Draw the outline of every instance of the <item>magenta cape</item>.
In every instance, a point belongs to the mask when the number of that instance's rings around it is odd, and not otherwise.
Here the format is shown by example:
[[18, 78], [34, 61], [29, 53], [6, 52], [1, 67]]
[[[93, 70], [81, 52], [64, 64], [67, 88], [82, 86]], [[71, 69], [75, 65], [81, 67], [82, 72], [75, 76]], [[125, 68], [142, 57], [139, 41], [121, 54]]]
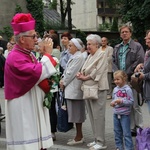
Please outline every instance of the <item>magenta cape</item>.
[[38, 62], [37, 61], [35, 57], [32, 58], [34, 58], [34, 62], [33, 63], [31, 57], [27, 54], [17, 50], [17, 48], [21, 49], [17, 44], [10, 53], [7, 58], [5, 64], [4, 76], [5, 92], [5, 97], [8, 101], [9, 100], [20, 97], [26, 93], [36, 84], [40, 77], [42, 72], [42, 64]]

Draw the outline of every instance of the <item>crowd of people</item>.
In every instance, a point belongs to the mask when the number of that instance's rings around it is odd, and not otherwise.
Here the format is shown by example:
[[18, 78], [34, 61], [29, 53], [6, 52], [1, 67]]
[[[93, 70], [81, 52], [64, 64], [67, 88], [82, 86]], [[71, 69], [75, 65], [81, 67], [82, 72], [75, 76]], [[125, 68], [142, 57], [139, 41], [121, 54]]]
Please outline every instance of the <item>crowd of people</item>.
[[[132, 136], [136, 136], [136, 132], [137, 128], [143, 128], [143, 123], [142, 112], [137, 100], [137, 92], [130, 84], [132, 74], [135, 72], [140, 72], [140, 79], [144, 81], [144, 85], [143, 90], [144, 94], [144, 98], [147, 102], [150, 113], [149, 82], [149, 74], [150, 70], [149, 66], [149, 49], [145, 53], [142, 46], [139, 42], [132, 40], [132, 30], [130, 26], [125, 25], [120, 28], [120, 36], [123, 41], [114, 47], [109, 46], [109, 41], [107, 37], [101, 37], [96, 34], [89, 34], [86, 38], [86, 45], [78, 38], [74, 38], [68, 31], [61, 34], [60, 44], [58, 34], [53, 29], [45, 33], [42, 39], [35, 30], [35, 21], [31, 14], [20, 13], [14, 16], [11, 23], [14, 33], [11, 39], [7, 44], [7, 50], [4, 51], [0, 46], [0, 56], [3, 60], [1, 73], [2, 78], [0, 82], [2, 87], [4, 86], [6, 104], [6, 126], [7, 150], [45, 150], [53, 145], [53, 141], [57, 139], [56, 135], [57, 129], [57, 109], [56, 105], [58, 96], [59, 88], [64, 92], [64, 96], [67, 102], [68, 122], [74, 123], [76, 131], [75, 136], [66, 144], [71, 145], [81, 144], [85, 141], [82, 129], [82, 125], [86, 119], [85, 111], [87, 110], [90, 120], [94, 138], [91, 142], [87, 144], [90, 150], [94, 150], [107, 149], [105, 138], [105, 121], [106, 99], [112, 99], [111, 105], [114, 111], [113, 119], [114, 125], [114, 135], [116, 150], [134, 150]], [[50, 110], [43, 106], [43, 102], [47, 89], [53, 93]], [[61, 72], [59, 83], [53, 83], [53, 90], [49, 85], [49, 78], [57, 72]], [[150, 47], [150, 31], [148, 31], [145, 38], [147, 47]], [[84, 98], [87, 90], [93, 91], [95, 97]], [[116, 86], [113, 90], [112, 84], [113, 79]]]

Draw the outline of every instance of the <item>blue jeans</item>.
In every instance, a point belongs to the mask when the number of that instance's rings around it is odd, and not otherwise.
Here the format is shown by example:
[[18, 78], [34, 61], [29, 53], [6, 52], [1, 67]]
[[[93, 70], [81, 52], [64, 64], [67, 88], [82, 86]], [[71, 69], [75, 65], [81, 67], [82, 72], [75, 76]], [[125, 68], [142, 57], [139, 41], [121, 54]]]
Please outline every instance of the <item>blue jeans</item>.
[[[126, 145], [125, 146], [125, 150], [133, 150], [134, 148], [131, 134], [130, 125], [130, 116], [128, 115], [120, 115], [120, 119], [118, 116], [119, 115], [114, 114], [114, 127], [115, 141], [116, 147], [120, 149], [118, 150], [123, 150], [124, 148], [123, 148], [124, 146], [122, 145]], [[124, 143], [123, 141], [124, 139]]]

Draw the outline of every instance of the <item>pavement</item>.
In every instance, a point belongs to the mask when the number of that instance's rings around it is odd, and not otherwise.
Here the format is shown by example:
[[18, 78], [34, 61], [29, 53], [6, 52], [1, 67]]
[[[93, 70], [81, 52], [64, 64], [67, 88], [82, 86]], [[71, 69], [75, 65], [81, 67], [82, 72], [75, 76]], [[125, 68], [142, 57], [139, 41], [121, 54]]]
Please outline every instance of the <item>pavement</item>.
[[[83, 122], [83, 132], [85, 140], [86, 141], [82, 144], [77, 145], [73, 146], [69, 146], [66, 144], [68, 140], [69, 139], [73, 139], [75, 134], [75, 128], [74, 128], [69, 131], [65, 133], [59, 132], [56, 133], [56, 141], [54, 142], [54, 146], [53, 146], [47, 150], [86, 150], [89, 148], [85, 145], [87, 145], [87, 143], [94, 141], [94, 137], [93, 136], [90, 122], [87, 113], [87, 118], [85, 122], [84, 124]], [[110, 104], [111, 100], [107, 100], [106, 105], [106, 115], [105, 134], [106, 143], [107, 147], [107, 150], [115, 150], [114, 138], [113, 129], [113, 111], [111, 106], [110, 108]], [[2, 127], [2, 132], [0, 136], [0, 150], [6, 150], [6, 144], [5, 125], [5, 120], [1, 123]], [[147, 106], [145, 103], [142, 107], [144, 126], [145, 127], [146, 127], [150, 126], [150, 119], [148, 111]], [[4, 89], [0, 89], [0, 103], [2, 107], [2, 113], [5, 113], [5, 108], [4, 93]], [[135, 137], [133, 137], [134, 145], [135, 143]]]

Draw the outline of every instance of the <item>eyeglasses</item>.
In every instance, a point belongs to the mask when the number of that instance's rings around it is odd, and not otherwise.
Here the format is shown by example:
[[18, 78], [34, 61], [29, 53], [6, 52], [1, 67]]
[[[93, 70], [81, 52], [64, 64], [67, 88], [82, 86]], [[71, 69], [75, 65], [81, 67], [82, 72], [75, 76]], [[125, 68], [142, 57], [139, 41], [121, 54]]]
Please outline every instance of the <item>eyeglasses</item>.
[[35, 33], [34, 35], [22, 35], [25, 37], [32, 37], [34, 39], [38, 37]]

